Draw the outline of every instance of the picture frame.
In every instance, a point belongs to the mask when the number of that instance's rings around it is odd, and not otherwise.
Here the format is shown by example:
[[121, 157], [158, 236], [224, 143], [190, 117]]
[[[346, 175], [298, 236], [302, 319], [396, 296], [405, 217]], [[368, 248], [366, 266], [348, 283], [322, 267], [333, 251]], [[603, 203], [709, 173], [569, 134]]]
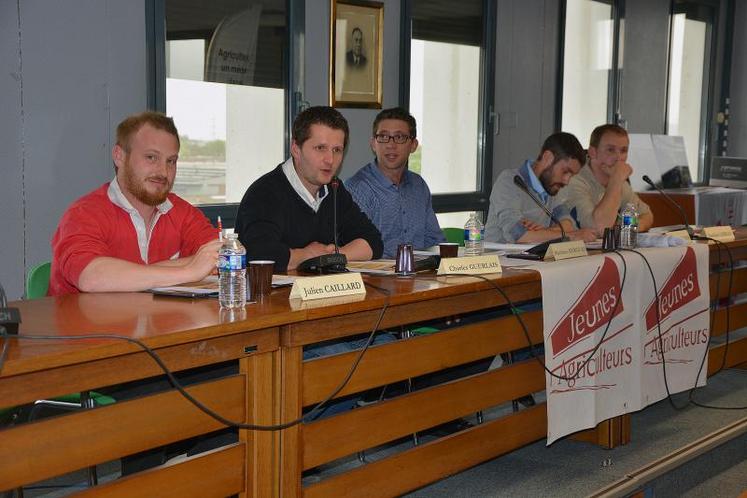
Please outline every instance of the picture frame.
[[380, 109], [382, 105], [383, 51], [383, 3], [359, 0], [331, 0], [330, 33], [329, 87], [330, 103], [331, 107], [351, 107]]

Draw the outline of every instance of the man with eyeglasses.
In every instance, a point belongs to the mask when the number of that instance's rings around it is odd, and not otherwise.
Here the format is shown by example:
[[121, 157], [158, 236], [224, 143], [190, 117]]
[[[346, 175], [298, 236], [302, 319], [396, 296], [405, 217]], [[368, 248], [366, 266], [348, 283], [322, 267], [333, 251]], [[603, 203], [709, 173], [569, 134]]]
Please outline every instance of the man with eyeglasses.
[[384, 258], [395, 258], [398, 243], [412, 243], [415, 249], [427, 248], [445, 240], [433, 210], [430, 190], [421, 176], [409, 170], [408, 159], [418, 146], [416, 135], [416, 120], [405, 110], [399, 107], [380, 111], [373, 123], [373, 135], [369, 143], [376, 157], [346, 182], [346, 186], [361, 209], [371, 220], [381, 233], [384, 244]]
[[348, 123], [338, 111], [330, 107], [318, 106], [303, 110], [294, 121], [292, 131], [291, 157], [272, 171], [259, 178], [247, 190], [238, 209], [235, 228], [242, 243], [246, 248], [248, 259], [275, 260], [275, 271], [280, 273], [297, 268], [299, 264], [310, 258], [335, 252], [334, 218], [336, 197], [337, 225], [339, 249], [350, 261], [380, 258], [382, 251], [381, 237], [376, 228], [360, 210], [344, 187], [337, 184], [337, 195], [332, 195], [333, 182], [341, 166], [349, 133]]

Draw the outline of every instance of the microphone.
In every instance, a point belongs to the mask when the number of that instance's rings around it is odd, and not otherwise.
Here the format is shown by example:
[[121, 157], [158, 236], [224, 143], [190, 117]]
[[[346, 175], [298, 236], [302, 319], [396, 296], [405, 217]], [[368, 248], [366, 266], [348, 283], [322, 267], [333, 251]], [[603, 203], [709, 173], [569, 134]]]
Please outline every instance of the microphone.
[[335, 254], [325, 254], [307, 259], [300, 264], [297, 269], [298, 271], [318, 274], [339, 273], [343, 273], [348, 271], [346, 267], [347, 261], [346, 255], [339, 253], [337, 215], [337, 193], [340, 183], [339, 179], [335, 175], [329, 185], [332, 189], [333, 205], [333, 241], [335, 248]]
[[680, 205], [676, 203], [673, 199], [654, 183], [647, 175], [643, 175], [642, 180], [650, 186], [659, 192], [666, 200], [678, 210], [684, 222], [685, 229], [692, 240], [694, 237], [694, 233], [692, 228], [689, 224], [686, 214]]
[[546, 213], [550, 220], [557, 224], [561, 232], [561, 237], [547, 241], [530, 248], [527, 252], [535, 254], [544, 254], [551, 243], [562, 242], [569, 240], [562, 225], [540, 200], [536, 196], [530, 189], [522, 177], [516, 174], [513, 179], [515, 184], [523, 191]]
[[0, 329], [4, 329], [8, 335], [17, 335], [19, 326], [21, 319], [19, 308], [9, 307], [7, 305], [7, 297], [1, 283], [0, 285]]
[[337, 212], [337, 191], [339, 187], [339, 179], [335, 176], [332, 180], [330, 184], [333, 194], [333, 220], [334, 238], [333, 240], [335, 248], [335, 253], [339, 255], [338, 235]]

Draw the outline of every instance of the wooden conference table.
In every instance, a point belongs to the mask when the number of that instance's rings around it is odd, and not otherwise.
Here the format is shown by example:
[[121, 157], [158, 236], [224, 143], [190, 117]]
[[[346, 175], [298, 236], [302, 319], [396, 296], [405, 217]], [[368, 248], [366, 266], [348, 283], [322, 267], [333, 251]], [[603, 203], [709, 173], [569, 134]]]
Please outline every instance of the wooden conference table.
[[[303, 346], [369, 332], [386, 306], [379, 328], [396, 329], [436, 318], [448, 318], [507, 304], [490, 284], [473, 278], [426, 275], [415, 278], [368, 277], [366, 298], [342, 298], [307, 303], [289, 302], [287, 289], [275, 290], [270, 298], [234, 314], [219, 310], [217, 301], [154, 297], [145, 293], [83, 294], [13, 303], [22, 313], [21, 335], [77, 335], [107, 333], [140, 339], [156, 351], [172, 371], [232, 361], [238, 362], [239, 374], [189, 386], [188, 392], [230, 420], [263, 425], [292, 421], [300, 416], [302, 408], [324, 399], [344, 378], [357, 354], [350, 353], [303, 361]], [[278, 431], [239, 430], [238, 443], [80, 491], [79, 496], [255, 496], [396, 496], [543, 438], [546, 432], [545, 403], [491, 420], [451, 435], [412, 446], [381, 459], [303, 486], [301, 472], [544, 389], [544, 373], [537, 361], [529, 360], [422, 389], [336, 415]], [[198, 410], [173, 389], [99, 408], [80, 411], [0, 430], [0, 490], [12, 488], [223, 428], [221, 424]], [[118, 340], [93, 339], [80, 341], [12, 341], [0, 378], [0, 408], [159, 375], [161, 369], [138, 346]], [[370, 347], [341, 395], [363, 391], [525, 347], [527, 341], [515, 317], [509, 315]], [[525, 270], [507, 270], [494, 281], [515, 302], [538, 298], [542, 292], [538, 273]], [[628, 415], [605, 422], [579, 437], [611, 448], [630, 439]], [[747, 362], [747, 338], [729, 344], [726, 368]], [[522, 314], [534, 344], [542, 341], [542, 319], [540, 310]], [[747, 230], [739, 229], [737, 242], [728, 243], [736, 260], [747, 260]], [[747, 326], [747, 303], [731, 307], [730, 330]], [[712, 346], [709, 357], [709, 375], [721, 366], [726, 347]], [[747, 292], [746, 268], [735, 271], [731, 295]], [[726, 314], [717, 311], [712, 336], [726, 333]], [[720, 297], [727, 295], [728, 273], [718, 281]], [[716, 296], [717, 277], [711, 274], [711, 295]], [[712, 248], [711, 261], [717, 263], [718, 253]]]

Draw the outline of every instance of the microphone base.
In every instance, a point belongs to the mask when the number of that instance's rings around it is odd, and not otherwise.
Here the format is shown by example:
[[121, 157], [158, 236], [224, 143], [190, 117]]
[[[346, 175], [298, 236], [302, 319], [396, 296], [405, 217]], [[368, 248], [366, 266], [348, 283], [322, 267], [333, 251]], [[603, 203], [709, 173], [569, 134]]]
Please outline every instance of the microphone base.
[[561, 237], [549, 240], [545, 242], [536, 245], [526, 250], [526, 252], [530, 254], [534, 254], [539, 256], [544, 257], [550, 244], [562, 242], [566, 241], [568, 238]]
[[340, 253], [335, 253], [331, 254], [326, 254], [305, 260], [297, 267], [297, 271], [307, 273], [320, 274], [339, 273], [343, 273], [348, 271], [346, 267], [347, 259], [345, 255]]
[[21, 320], [20, 312], [18, 308], [10, 307], [0, 308], [0, 327], [5, 329], [6, 334], [11, 335], [18, 335], [18, 331]]

